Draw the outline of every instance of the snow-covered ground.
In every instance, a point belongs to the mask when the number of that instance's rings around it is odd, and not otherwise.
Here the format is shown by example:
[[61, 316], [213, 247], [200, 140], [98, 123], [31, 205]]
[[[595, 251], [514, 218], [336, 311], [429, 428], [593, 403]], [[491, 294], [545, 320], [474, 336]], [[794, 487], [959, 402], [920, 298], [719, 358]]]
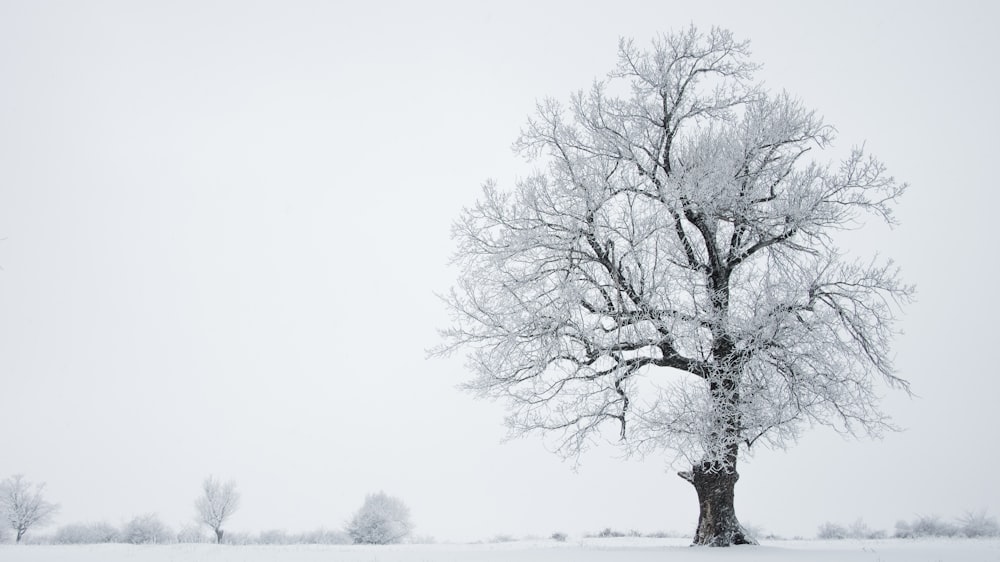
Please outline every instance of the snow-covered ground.
[[91, 562], [258, 562], [272, 561], [291, 562], [473, 562], [691, 562], [742, 561], [915, 562], [1000, 562], [1000, 539], [982, 540], [929, 539], [925, 540], [764, 541], [759, 547], [735, 547], [726, 549], [692, 548], [685, 539], [589, 539], [559, 543], [551, 541], [527, 541], [493, 544], [450, 544], [382, 546], [223, 546], [200, 544], [151, 545], [18, 546], [0, 544], [0, 560], [7, 562], [45, 562], [68, 561]]

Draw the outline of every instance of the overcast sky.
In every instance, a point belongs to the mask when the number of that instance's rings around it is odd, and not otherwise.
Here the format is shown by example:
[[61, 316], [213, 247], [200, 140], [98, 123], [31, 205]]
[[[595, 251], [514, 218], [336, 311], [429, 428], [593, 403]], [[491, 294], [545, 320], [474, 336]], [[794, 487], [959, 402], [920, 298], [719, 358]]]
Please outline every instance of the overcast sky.
[[884, 406], [906, 430], [877, 442], [846, 440], [826, 429], [812, 430], [790, 451], [761, 451], [742, 466], [736, 506], [741, 520], [779, 534], [812, 536], [823, 521], [850, 522], [859, 517], [890, 531], [896, 519], [999, 507], [997, 424], [997, 209], [997, 4], [992, 2], [551, 2], [248, 2], [0, 1], [0, 479], [16, 473], [47, 483], [48, 498], [63, 505], [56, 524], [103, 520], [114, 523], [151, 511], [176, 528], [191, 522], [201, 479], [210, 474], [236, 479], [245, 498], [231, 530], [339, 528], [370, 492], [383, 490], [408, 502], [419, 534], [449, 540], [620, 529], [693, 531], [697, 510], [694, 489], [667, 469], [667, 456], [622, 462], [612, 447], [585, 454], [576, 473], [536, 437], [503, 444], [502, 407], [455, 390], [466, 377], [462, 358], [426, 359], [448, 317], [434, 294], [450, 287], [451, 223], [490, 177], [508, 187], [525, 166], [509, 147], [539, 97], [566, 96], [612, 69], [620, 35], [646, 44], [655, 34], [685, 26], [724, 26], [750, 41], [768, 87], [797, 95], [840, 130], [834, 156], [862, 142], [911, 188], [899, 207], [900, 228], [871, 228], [852, 240], [853, 250], [894, 256], [919, 295], [903, 317], [896, 364], [919, 398], [889, 393]]

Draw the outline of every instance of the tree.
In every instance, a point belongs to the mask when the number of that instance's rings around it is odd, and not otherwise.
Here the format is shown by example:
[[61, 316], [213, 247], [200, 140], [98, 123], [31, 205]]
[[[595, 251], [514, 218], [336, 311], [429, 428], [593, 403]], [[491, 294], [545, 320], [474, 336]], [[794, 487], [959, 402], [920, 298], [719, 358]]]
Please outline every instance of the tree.
[[121, 534], [118, 529], [105, 522], [99, 522], [97, 523], [78, 523], [65, 525], [57, 529], [52, 538], [52, 541], [57, 544], [96, 544], [117, 542], [121, 539]]
[[857, 227], [866, 215], [894, 224], [892, 206], [906, 187], [887, 175], [884, 164], [857, 147], [836, 167], [806, 157], [831, 145], [835, 130], [791, 95], [771, 93], [756, 83], [748, 45], [720, 28], [704, 33], [692, 28], [656, 39], [649, 51], [622, 39], [616, 69], [564, 105], [550, 98], [540, 102], [514, 147], [541, 167], [508, 192], [487, 181], [480, 201], [463, 212], [453, 227], [460, 278], [446, 300], [454, 319], [436, 353], [468, 349], [472, 378], [465, 386], [483, 397], [503, 398], [509, 408], [508, 424], [513, 434], [545, 432], [562, 455], [576, 457], [612, 423], [617, 441], [630, 453], [668, 451], [690, 468], [678, 473], [696, 489], [700, 510], [694, 543], [721, 546], [752, 542], [740, 525], [733, 508], [738, 458], [756, 444], [785, 448], [805, 424], [826, 424], [844, 431], [878, 434], [892, 425], [878, 407], [876, 382], [909, 391], [907, 383], [895, 373], [889, 351], [899, 307], [913, 296], [889, 260], [851, 260], [834, 244], [836, 232]]
[[400, 499], [388, 495], [383, 492], [367, 495], [364, 503], [348, 524], [346, 530], [355, 544], [392, 544], [400, 542], [412, 532], [413, 525], [410, 520], [410, 510]]
[[134, 544], [156, 544], [172, 542], [174, 536], [172, 532], [162, 521], [156, 513], [148, 513], [133, 517], [124, 527], [122, 531], [122, 537], [127, 543]]
[[214, 530], [218, 544], [222, 542], [224, 533], [222, 526], [239, 507], [241, 498], [240, 494], [236, 489], [235, 481], [231, 480], [224, 484], [213, 476], [209, 476], [203, 483], [203, 495], [196, 500], [196, 504], [199, 520]]
[[46, 501], [43, 496], [44, 483], [33, 485], [20, 474], [11, 477], [0, 483], [0, 511], [10, 526], [16, 533], [16, 543], [20, 543], [24, 535], [30, 528], [47, 524], [58, 510], [59, 506]]

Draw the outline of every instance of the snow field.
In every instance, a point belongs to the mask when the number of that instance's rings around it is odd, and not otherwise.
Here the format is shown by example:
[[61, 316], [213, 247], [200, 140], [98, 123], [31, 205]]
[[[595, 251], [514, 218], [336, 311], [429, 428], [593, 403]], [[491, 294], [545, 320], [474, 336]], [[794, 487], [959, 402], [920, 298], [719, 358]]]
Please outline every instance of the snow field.
[[0, 562], [53, 562], [70, 560], [77, 562], [422, 562], [713, 562], [721, 561], [758, 562], [1000, 562], [1000, 539], [979, 540], [975, 539], [796, 541], [765, 541], [759, 547], [706, 548], [688, 546], [687, 539], [588, 539], [559, 543], [548, 541], [525, 541], [509, 543], [364, 546], [308, 545], [273, 546], [238, 546], [203, 544], [141, 545], [114, 544], [69, 546], [0, 545]]

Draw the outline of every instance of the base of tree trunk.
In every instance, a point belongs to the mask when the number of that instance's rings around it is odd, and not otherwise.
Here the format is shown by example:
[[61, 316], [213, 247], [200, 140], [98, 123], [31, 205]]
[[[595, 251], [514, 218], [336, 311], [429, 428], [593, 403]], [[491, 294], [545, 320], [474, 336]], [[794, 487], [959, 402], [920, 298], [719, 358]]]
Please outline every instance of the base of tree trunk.
[[734, 502], [734, 488], [739, 476], [735, 470], [714, 469], [709, 462], [694, 466], [690, 472], [677, 473], [694, 486], [698, 495], [700, 509], [698, 525], [692, 545], [723, 547], [746, 544], [753, 545], [759, 544], [746, 533], [735, 515]]

